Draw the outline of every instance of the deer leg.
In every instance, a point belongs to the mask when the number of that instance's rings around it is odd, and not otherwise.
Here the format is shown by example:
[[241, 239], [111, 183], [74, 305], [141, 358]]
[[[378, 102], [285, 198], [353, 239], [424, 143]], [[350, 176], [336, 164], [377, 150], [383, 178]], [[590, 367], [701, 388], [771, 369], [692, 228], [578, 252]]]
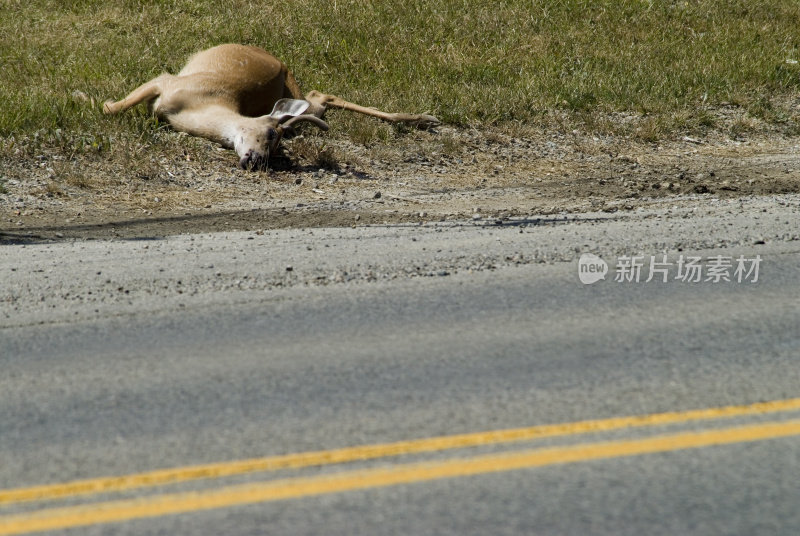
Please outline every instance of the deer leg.
[[126, 110], [144, 101], [150, 101], [160, 96], [162, 91], [161, 83], [164, 79], [163, 75], [138, 87], [122, 100], [118, 101], [109, 100], [104, 103], [103, 108], [104, 113], [109, 114], [115, 114]]
[[311, 105], [309, 112], [322, 118], [326, 109], [330, 107], [342, 109], [364, 114], [369, 116], [374, 117], [390, 122], [400, 122], [413, 124], [421, 128], [428, 128], [441, 124], [438, 119], [430, 115], [420, 114], [392, 113], [386, 112], [369, 107], [362, 106], [345, 100], [337, 96], [324, 94], [316, 91], [311, 91], [304, 97]]

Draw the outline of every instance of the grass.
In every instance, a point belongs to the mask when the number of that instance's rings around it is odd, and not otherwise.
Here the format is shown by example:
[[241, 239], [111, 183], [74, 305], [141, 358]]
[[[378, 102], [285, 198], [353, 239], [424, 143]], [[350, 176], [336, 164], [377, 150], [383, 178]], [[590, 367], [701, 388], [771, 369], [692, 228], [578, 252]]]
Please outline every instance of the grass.
[[[623, 129], [613, 121], [596, 121], [601, 114], [628, 113], [644, 118], [632, 133], [651, 140], [677, 132], [716, 128], [710, 110], [725, 104], [741, 108], [754, 118], [798, 131], [795, 103], [800, 79], [800, 4], [795, 0], [504, 0], [489, 3], [466, 0], [288, 0], [284, 2], [159, 0], [141, 3], [130, 0], [0, 0], [0, 156], [35, 154], [43, 144], [71, 158], [78, 154], [107, 158], [118, 149], [169, 144], [164, 127], [141, 110], [109, 119], [100, 113], [99, 104], [109, 97], [120, 98], [137, 85], [163, 71], [177, 72], [190, 53], [225, 41], [255, 44], [272, 51], [292, 68], [304, 89], [317, 89], [384, 109], [433, 113], [447, 122], [477, 126], [534, 123], [557, 113], [589, 130]], [[360, 143], [392, 137], [391, 131], [346, 118], [331, 134], [337, 136], [352, 135]]]

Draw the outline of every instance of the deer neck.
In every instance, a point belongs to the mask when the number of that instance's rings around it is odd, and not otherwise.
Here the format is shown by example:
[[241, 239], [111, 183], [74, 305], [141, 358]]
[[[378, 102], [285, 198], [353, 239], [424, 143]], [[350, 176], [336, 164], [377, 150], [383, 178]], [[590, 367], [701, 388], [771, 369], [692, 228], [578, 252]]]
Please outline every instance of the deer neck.
[[227, 148], [234, 148], [237, 136], [242, 130], [250, 128], [260, 128], [262, 122], [261, 118], [246, 117], [225, 106], [211, 105], [201, 109], [189, 110], [184, 110], [168, 117], [170, 124], [176, 129], [192, 135], [202, 137], [217, 142]]

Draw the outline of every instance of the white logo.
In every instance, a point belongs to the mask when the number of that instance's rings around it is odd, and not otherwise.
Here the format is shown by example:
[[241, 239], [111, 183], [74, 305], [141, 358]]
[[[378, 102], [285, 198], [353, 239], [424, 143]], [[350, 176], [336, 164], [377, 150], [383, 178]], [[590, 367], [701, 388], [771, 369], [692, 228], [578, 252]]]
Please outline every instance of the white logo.
[[[662, 254], [660, 259], [654, 255], [649, 256], [649, 265], [645, 255], [623, 255], [618, 257], [614, 268], [613, 281], [617, 283], [666, 283], [671, 280], [689, 284], [708, 283], [716, 284], [729, 283], [749, 283], [754, 284], [759, 281], [759, 270], [762, 260], [760, 254], [748, 259], [743, 254], [737, 257], [720, 255], [705, 257], [680, 254], [671, 261], [667, 254]], [[580, 282], [587, 285], [605, 279], [610, 267], [603, 259], [591, 253], [581, 254], [578, 265]]]
[[581, 254], [578, 265], [579, 269], [579, 278], [582, 283], [587, 285], [595, 283], [600, 280], [604, 280], [606, 275], [608, 272], [608, 264], [601, 258], [596, 255], [589, 253]]

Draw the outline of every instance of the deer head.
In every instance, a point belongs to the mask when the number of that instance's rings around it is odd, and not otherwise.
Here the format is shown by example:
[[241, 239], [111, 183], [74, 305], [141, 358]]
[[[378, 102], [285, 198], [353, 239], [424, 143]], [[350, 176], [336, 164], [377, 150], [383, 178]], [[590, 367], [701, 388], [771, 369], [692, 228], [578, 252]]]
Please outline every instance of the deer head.
[[325, 132], [329, 128], [326, 122], [314, 115], [304, 113], [311, 104], [304, 100], [283, 98], [277, 101], [271, 113], [255, 119], [239, 129], [233, 141], [234, 148], [240, 158], [239, 165], [244, 169], [266, 169], [270, 157], [276, 150], [284, 134], [294, 134], [293, 126], [303, 122], [310, 122]]

